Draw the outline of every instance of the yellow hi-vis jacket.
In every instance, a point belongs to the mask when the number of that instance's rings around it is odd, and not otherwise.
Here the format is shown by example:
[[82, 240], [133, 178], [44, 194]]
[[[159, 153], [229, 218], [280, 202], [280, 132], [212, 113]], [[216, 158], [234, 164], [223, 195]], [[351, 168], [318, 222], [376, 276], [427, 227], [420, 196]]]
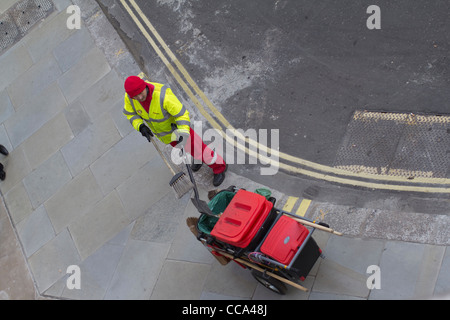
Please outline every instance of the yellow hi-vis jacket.
[[124, 100], [124, 108], [123, 112], [134, 128], [138, 131], [141, 124], [146, 123], [152, 131], [163, 143], [168, 144], [172, 141], [172, 134], [174, 131], [171, 124], [175, 124], [178, 130], [189, 134], [190, 130], [190, 118], [187, 110], [173, 93], [171, 89], [165, 85], [146, 81], [155, 87], [153, 92], [148, 114], [139, 101], [132, 99], [126, 92]]

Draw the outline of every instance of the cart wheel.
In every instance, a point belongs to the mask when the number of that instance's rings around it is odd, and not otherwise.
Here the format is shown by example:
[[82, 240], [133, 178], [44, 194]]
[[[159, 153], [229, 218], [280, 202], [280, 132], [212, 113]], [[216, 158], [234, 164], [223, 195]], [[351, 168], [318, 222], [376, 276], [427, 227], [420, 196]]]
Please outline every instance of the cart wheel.
[[286, 286], [280, 281], [276, 279], [269, 276], [265, 275], [261, 272], [254, 270], [252, 270], [252, 276], [260, 283], [265, 287], [274, 292], [278, 294], [282, 295], [286, 294], [287, 290]]

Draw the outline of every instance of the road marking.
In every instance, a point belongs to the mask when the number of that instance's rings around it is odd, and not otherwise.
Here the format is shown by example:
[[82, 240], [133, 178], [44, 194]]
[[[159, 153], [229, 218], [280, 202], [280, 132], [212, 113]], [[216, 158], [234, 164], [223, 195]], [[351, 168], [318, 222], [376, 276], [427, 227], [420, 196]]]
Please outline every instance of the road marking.
[[304, 217], [312, 201], [313, 200], [307, 199], [303, 199], [297, 211], [296, 210], [296, 215], [303, 217]]
[[[307, 199], [302, 199], [298, 208], [295, 214], [298, 216], [304, 217], [312, 201], [313, 200]], [[300, 198], [298, 197], [289, 196], [283, 208], [283, 210], [290, 213], [294, 211], [293, 210], [297, 203]]]
[[299, 198], [297, 197], [295, 197], [289, 196], [286, 202], [286, 203], [283, 208], [284, 211], [291, 212]]
[[[303, 175], [326, 181], [340, 184], [374, 189], [404, 191], [427, 193], [443, 193], [450, 194], [450, 188], [445, 186], [450, 185], [450, 179], [440, 178], [427, 178], [419, 177], [411, 181], [404, 177], [400, 177], [385, 175], [375, 175], [363, 172], [359, 173], [351, 172], [345, 170], [327, 166], [312, 162], [274, 150], [267, 148], [270, 152], [278, 152], [280, 158], [292, 163], [301, 165], [320, 172], [313, 171], [296, 167], [280, 162], [279, 167], [289, 172]], [[258, 158], [270, 164], [273, 160], [264, 157], [235, 141], [226, 135], [221, 125], [208, 113], [189, 87], [165, 56], [142, 24], [133, 12], [125, 0], [120, 0], [123, 6], [144, 36], [180, 85], [201, 113], [216, 130], [226, 139], [248, 154]], [[134, 0], [129, 0], [131, 4], [141, 18], [184, 77], [198, 95], [222, 124], [226, 128], [234, 129], [231, 125], [219, 111], [214, 106], [200, 89], [180, 62], [169, 48], [137, 4]], [[376, 183], [349, 179], [339, 177], [338, 175], [378, 181], [386, 181], [402, 183], [406, 183], [409, 185], [400, 185], [381, 183]], [[251, 139], [240, 137], [245, 141], [252, 145], [259, 147], [259, 143]], [[432, 186], [416, 186], [416, 184], [429, 184]]]

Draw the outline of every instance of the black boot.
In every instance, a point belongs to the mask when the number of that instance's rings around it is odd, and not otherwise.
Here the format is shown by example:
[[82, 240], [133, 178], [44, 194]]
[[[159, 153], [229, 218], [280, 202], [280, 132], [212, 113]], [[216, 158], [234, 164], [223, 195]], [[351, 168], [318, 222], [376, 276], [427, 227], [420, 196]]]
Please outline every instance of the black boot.
[[195, 163], [191, 165], [191, 169], [194, 173], [195, 172], [199, 171], [202, 165], [202, 163], [198, 164]]
[[2, 145], [0, 145], [0, 153], [6, 156], [7, 155], [9, 154], [8, 150]]
[[224, 181], [225, 177], [225, 172], [227, 171], [228, 167], [228, 165], [227, 164], [225, 169], [222, 173], [216, 174], [214, 174], [213, 183], [214, 186], [216, 187], [220, 185]]

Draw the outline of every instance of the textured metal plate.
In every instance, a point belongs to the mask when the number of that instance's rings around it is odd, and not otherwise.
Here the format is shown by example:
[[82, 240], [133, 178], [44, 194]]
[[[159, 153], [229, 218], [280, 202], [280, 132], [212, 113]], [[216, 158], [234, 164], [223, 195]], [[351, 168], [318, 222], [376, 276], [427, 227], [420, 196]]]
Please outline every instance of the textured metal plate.
[[21, 39], [31, 27], [33, 27], [36, 23], [49, 15], [55, 9], [51, 0], [20, 0], [13, 6], [0, 16], [0, 53]]
[[53, 5], [51, 1], [47, 0], [22, 0], [17, 3], [13, 8], [11, 15], [15, 21], [18, 28], [22, 34], [28, 31], [35, 23], [44, 18], [52, 11]]
[[450, 116], [442, 115], [418, 115], [410, 113], [393, 113], [356, 111], [348, 127], [346, 135], [340, 148], [334, 164], [335, 167], [355, 172], [361, 172], [382, 175], [402, 176], [412, 179], [416, 177], [423, 177], [448, 178], [450, 162]]
[[20, 35], [19, 31], [14, 21], [10, 15], [9, 12], [7, 12], [1, 15], [0, 16], [0, 52], [11, 45], [16, 42]]

